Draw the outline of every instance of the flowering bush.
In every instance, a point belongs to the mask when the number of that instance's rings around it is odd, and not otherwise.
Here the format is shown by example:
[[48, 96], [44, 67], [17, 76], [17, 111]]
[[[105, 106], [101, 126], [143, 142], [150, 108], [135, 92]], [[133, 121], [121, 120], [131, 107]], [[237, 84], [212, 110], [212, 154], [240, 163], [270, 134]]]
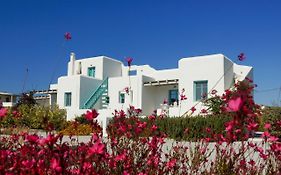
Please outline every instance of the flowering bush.
[[[94, 119], [99, 115], [95, 110], [89, 111], [85, 114], [85, 119], [89, 121], [92, 128], [96, 130], [92, 135], [90, 140], [86, 142], [79, 142], [71, 137], [71, 141], [63, 141], [63, 137], [60, 133], [56, 135], [51, 132], [45, 137], [41, 137], [35, 134], [21, 133], [0, 138], [0, 173], [5, 174], [120, 174], [127, 175], [135, 174], [139, 175], [158, 174], [279, 174], [281, 171], [281, 144], [270, 132], [271, 124], [267, 123], [263, 126], [265, 130], [262, 141], [258, 142], [248, 139], [251, 132], [256, 130], [259, 127], [257, 122], [260, 115], [260, 108], [254, 102], [251, 94], [252, 86], [244, 82], [236, 84], [235, 89], [226, 91], [222, 97], [222, 102], [220, 106], [221, 113], [229, 115], [232, 119], [225, 123], [225, 131], [221, 133], [214, 133], [210, 127], [204, 130], [210, 134], [193, 142], [176, 142], [172, 144], [165, 133], [159, 129], [157, 122], [160, 118], [155, 115], [150, 115], [146, 121], [141, 120], [137, 117], [142, 111], [131, 106], [127, 113], [124, 111], [115, 111], [113, 120], [107, 128], [108, 134], [108, 138], [103, 138], [100, 127]], [[7, 112], [2, 109], [0, 114], [1, 120], [7, 116]], [[189, 132], [187, 128], [186, 135]]]

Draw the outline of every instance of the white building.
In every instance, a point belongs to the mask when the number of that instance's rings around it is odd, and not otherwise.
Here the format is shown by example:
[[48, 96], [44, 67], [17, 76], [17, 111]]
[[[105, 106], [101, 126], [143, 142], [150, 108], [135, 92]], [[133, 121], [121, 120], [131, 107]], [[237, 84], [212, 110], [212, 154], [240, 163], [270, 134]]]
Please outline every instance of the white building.
[[[207, 94], [214, 89], [220, 94], [231, 87], [236, 79], [242, 81], [246, 77], [253, 78], [253, 68], [236, 64], [222, 54], [211, 55], [183, 58], [178, 61], [178, 68], [160, 70], [156, 70], [148, 65], [132, 65], [130, 68], [119, 61], [105, 56], [101, 56], [76, 60], [74, 53], [71, 53], [70, 60], [68, 64], [68, 72], [66, 76], [58, 77], [58, 84], [52, 84], [50, 89], [53, 92], [57, 91], [55, 100], [59, 107], [67, 110], [67, 119], [71, 120], [77, 115], [84, 113], [88, 110], [94, 108], [98, 110], [100, 119], [112, 116], [114, 110], [126, 109], [131, 105], [143, 110], [143, 115], [150, 115], [155, 109], [159, 113], [164, 110], [171, 116], [178, 116], [183, 114], [200, 101], [202, 95]], [[182, 89], [185, 89], [186, 100], [179, 102], [179, 96]], [[125, 87], [130, 87], [129, 95], [125, 91]], [[164, 99], [168, 99], [168, 105], [163, 104]], [[201, 104], [197, 105], [198, 112], [202, 108]]]
[[4, 107], [11, 107], [15, 105], [17, 101], [18, 95], [12, 93], [4, 92], [0, 92], [0, 105], [2, 105]]

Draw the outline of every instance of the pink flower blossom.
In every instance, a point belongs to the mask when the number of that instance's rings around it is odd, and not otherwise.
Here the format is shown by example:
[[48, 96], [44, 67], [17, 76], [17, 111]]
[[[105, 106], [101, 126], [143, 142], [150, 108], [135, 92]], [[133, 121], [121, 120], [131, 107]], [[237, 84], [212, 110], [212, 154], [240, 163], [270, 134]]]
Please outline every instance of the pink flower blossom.
[[202, 109], [201, 112], [203, 114], [205, 114], [209, 112], [205, 109]]
[[105, 145], [103, 143], [99, 142], [95, 143], [91, 148], [90, 146], [88, 153], [90, 154], [88, 155], [99, 154], [103, 154], [104, 153]]
[[151, 128], [152, 132], [153, 131], [157, 130], [158, 127], [155, 125], [154, 124]]
[[125, 87], [124, 90], [126, 93], [127, 94], [129, 94], [129, 87]]
[[187, 97], [183, 94], [180, 95], [180, 100], [182, 101], [187, 99]]
[[1, 108], [0, 111], [0, 118], [3, 117], [5, 117], [7, 113], [8, 110], [5, 108]]
[[245, 60], [246, 58], [246, 57], [244, 53], [240, 53], [238, 56], [238, 60], [241, 61]]
[[227, 111], [230, 112], [236, 112], [240, 110], [243, 104], [243, 102], [241, 98], [242, 97], [237, 97], [236, 99], [232, 99], [228, 101], [228, 106], [226, 108]]
[[66, 32], [64, 35], [65, 40], [71, 40], [72, 38], [71, 33], [70, 32]]
[[51, 159], [50, 168], [56, 171], [57, 172], [61, 172], [62, 170], [62, 169], [59, 162], [56, 158], [53, 158]]
[[129, 67], [130, 67], [133, 60], [133, 58], [129, 57], [127, 57], [126, 60], [127, 63]]
[[271, 124], [269, 123], [265, 123], [264, 128], [268, 130], [269, 129], [271, 128]]
[[163, 103], [164, 104], [168, 104], [168, 102], [167, 98], [164, 98]]
[[170, 160], [168, 163], [167, 161], [166, 167], [169, 169], [173, 168], [176, 164], [176, 159], [174, 159]]
[[196, 109], [194, 106], [190, 109], [192, 112], [193, 114], [196, 110]]
[[268, 138], [269, 141], [274, 142], [278, 141], [278, 138], [274, 136], [269, 136], [269, 140]]
[[100, 113], [96, 113], [98, 112], [94, 109], [91, 111], [87, 111], [85, 115], [85, 119], [89, 121], [91, 121], [96, 118], [99, 114]]
[[268, 131], [264, 131], [266, 132], [263, 132], [262, 137], [265, 138], [269, 138], [270, 137], [270, 133]]
[[254, 161], [251, 159], [248, 163], [252, 166], [256, 165], [255, 164], [255, 161]]

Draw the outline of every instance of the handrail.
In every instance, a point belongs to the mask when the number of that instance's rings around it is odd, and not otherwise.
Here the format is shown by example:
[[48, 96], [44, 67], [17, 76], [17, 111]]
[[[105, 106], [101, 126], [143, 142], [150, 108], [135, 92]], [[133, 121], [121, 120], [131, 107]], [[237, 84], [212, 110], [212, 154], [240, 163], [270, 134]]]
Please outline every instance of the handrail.
[[[95, 104], [98, 100], [105, 90], [106, 89], [108, 88], [108, 76], [95, 90], [88, 100], [84, 103], [83, 108], [84, 109], [88, 109], [95, 105]], [[97, 95], [98, 97], [96, 99], [93, 98]], [[105, 85], [106, 85], [106, 87], [102, 87]], [[93, 102], [92, 101], [93, 99], [95, 100]], [[91, 102], [93, 103], [92, 104], [90, 104]], [[99, 93], [101, 94], [98, 94]]]

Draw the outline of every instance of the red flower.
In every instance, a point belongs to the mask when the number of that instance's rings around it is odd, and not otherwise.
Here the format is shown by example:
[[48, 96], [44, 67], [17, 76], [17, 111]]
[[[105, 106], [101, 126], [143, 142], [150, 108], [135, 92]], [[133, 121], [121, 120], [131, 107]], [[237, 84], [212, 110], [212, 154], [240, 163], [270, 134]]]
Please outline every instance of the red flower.
[[187, 99], [187, 97], [183, 94], [180, 95], [180, 100], [182, 101]]
[[271, 128], [271, 124], [270, 123], [266, 123], [264, 126], [264, 128], [268, 130], [269, 129]]
[[196, 109], [194, 106], [190, 109], [192, 112], [193, 114], [196, 110]]
[[128, 95], [129, 93], [129, 87], [125, 87], [124, 90]]
[[206, 109], [202, 109], [201, 112], [202, 114], [206, 114], [208, 111]]
[[174, 159], [170, 160], [168, 163], [167, 161], [166, 167], [169, 169], [173, 168], [176, 164], [176, 159]]
[[229, 99], [228, 106], [226, 108], [227, 111], [230, 112], [236, 112], [240, 110], [242, 106], [243, 103], [241, 97], [238, 97], [238, 98], [230, 100]]
[[238, 56], [238, 60], [241, 61], [245, 60], [246, 58], [246, 57], [244, 53], [240, 53]]
[[54, 158], [52, 158], [50, 166], [51, 168], [52, 169], [58, 172], [61, 172], [62, 170], [61, 166], [60, 165], [58, 160]]
[[129, 67], [130, 67], [133, 60], [133, 58], [129, 57], [127, 57], [126, 60], [127, 63]]
[[91, 121], [99, 115], [99, 113], [96, 113], [98, 112], [94, 109], [91, 111], [87, 111], [85, 115], [85, 119], [89, 121]]
[[105, 145], [99, 141], [100, 142], [95, 143], [92, 147], [90, 147], [88, 152], [90, 155], [97, 154], [103, 154], [104, 152]]
[[5, 117], [7, 113], [8, 110], [5, 108], [1, 108], [0, 111], [0, 117]]
[[72, 38], [72, 37], [70, 32], [66, 32], [64, 35], [64, 38], [67, 40], [71, 40]]
[[255, 164], [255, 161], [254, 161], [251, 159], [248, 163], [252, 166], [256, 165]]
[[167, 98], [164, 98], [163, 103], [164, 104], [168, 104], [168, 102]]

